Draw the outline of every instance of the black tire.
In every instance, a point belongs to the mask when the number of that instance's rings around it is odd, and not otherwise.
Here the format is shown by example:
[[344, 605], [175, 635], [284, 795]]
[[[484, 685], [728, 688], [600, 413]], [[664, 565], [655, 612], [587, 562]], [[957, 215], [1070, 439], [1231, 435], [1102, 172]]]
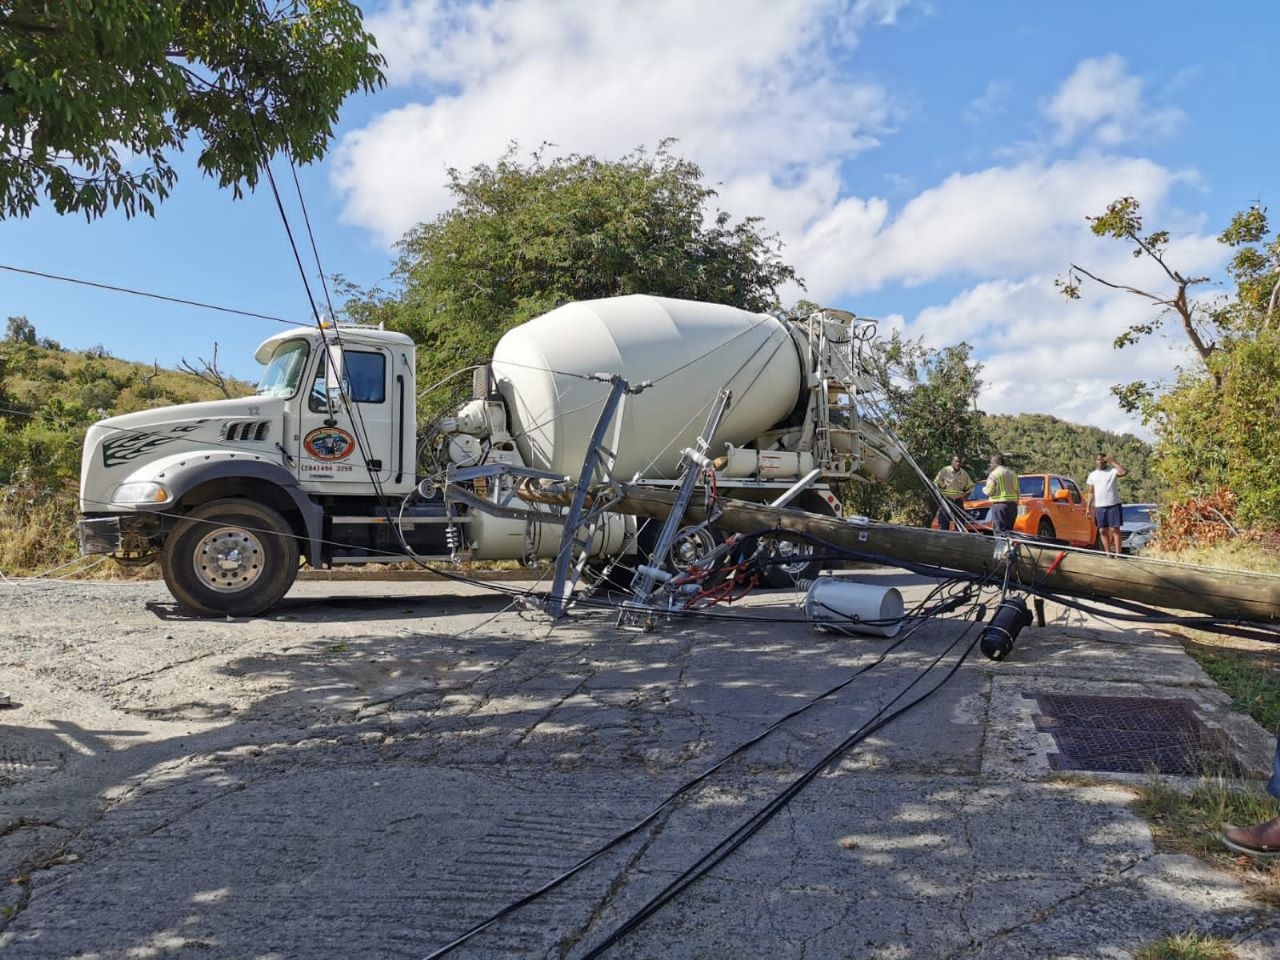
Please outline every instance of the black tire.
[[270, 507], [240, 498], [227, 498], [200, 505], [183, 517], [165, 539], [159, 558], [166, 585], [180, 604], [195, 614], [205, 616], [256, 616], [272, 608], [291, 587], [298, 573], [299, 549], [293, 530], [279, 513]]
[[[790, 589], [795, 587], [799, 581], [815, 579], [823, 569], [822, 561], [808, 559], [812, 554], [824, 552], [807, 541], [781, 538], [771, 538], [761, 546], [768, 551], [764, 568], [765, 583], [771, 588]], [[835, 512], [823, 497], [811, 492], [797, 499], [795, 508], [834, 518]], [[776, 562], [787, 555], [795, 556], [794, 562], [784, 563]]]
[[1041, 539], [1052, 541], [1056, 538], [1056, 531], [1051, 520], [1047, 517], [1040, 520], [1037, 530], [1037, 536]]

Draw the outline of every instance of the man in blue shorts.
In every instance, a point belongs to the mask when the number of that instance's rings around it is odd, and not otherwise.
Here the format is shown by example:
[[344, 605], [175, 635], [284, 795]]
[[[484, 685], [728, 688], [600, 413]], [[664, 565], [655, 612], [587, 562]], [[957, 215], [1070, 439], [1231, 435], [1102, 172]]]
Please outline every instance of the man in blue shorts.
[[1117, 478], [1128, 475], [1127, 469], [1113, 460], [1105, 453], [1098, 453], [1096, 459], [1096, 469], [1089, 474], [1085, 481], [1088, 489], [1086, 515], [1095, 515], [1104, 550], [1108, 554], [1121, 555], [1121, 536], [1122, 510], [1116, 482]]

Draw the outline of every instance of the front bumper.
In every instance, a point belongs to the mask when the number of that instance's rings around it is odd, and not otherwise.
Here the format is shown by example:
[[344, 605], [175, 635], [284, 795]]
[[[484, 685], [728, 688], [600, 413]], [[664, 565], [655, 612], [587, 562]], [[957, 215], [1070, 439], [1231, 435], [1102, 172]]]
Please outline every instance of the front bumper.
[[109, 514], [83, 516], [77, 523], [77, 532], [81, 556], [103, 555], [108, 554], [122, 558], [149, 554], [159, 547], [165, 527], [165, 519], [151, 512], [124, 512]]
[[77, 531], [80, 555], [85, 556], [121, 553], [123, 538], [120, 515], [82, 519], [77, 522]]

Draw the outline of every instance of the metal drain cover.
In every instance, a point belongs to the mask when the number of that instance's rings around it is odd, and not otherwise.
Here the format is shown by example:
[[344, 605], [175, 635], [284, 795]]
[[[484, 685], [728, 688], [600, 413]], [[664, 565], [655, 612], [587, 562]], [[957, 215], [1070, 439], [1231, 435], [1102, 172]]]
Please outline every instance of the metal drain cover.
[[1239, 776], [1242, 772], [1228, 739], [1221, 733], [1209, 730], [1196, 715], [1194, 701], [1183, 699], [1026, 694], [1037, 701], [1042, 712], [1034, 717], [1036, 730], [1052, 734], [1060, 752], [1047, 757], [1054, 770], [1145, 773], [1191, 776], [1221, 773]]

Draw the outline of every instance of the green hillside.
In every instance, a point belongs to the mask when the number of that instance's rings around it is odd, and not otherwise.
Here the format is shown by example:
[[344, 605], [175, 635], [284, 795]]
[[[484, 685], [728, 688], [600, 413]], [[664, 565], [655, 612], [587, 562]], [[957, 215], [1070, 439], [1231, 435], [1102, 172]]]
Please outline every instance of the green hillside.
[[1129, 470], [1129, 475], [1119, 481], [1121, 498], [1127, 502], [1154, 502], [1157, 498], [1156, 481], [1150, 468], [1151, 446], [1132, 434], [1117, 434], [1094, 427], [1075, 424], [1044, 414], [984, 416], [984, 424], [996, 450], [1003, 452], [1010, 467], [1019, 473], [1040, 472], [1066, 474], [1082, 485], [1086, 476], [1095, 466], [1095, 455], [1103, 451]]
[[[81, 352], [64, 350], [50, 340], [37, 341], [30, 325], [16, 327], [11, 319], [9, 338], [0, 342], [0, 530], [0, 574], [33, 573], [75, 557], [74, 527], [81, 447], [87, 426], [104, 417], [152, 407], [223, 398], [224, 391], [190, 373], [115, 359], [100, 349]], [[227, 380], [227, 392], [236, 396], [252, 392], [250, 384]]]

